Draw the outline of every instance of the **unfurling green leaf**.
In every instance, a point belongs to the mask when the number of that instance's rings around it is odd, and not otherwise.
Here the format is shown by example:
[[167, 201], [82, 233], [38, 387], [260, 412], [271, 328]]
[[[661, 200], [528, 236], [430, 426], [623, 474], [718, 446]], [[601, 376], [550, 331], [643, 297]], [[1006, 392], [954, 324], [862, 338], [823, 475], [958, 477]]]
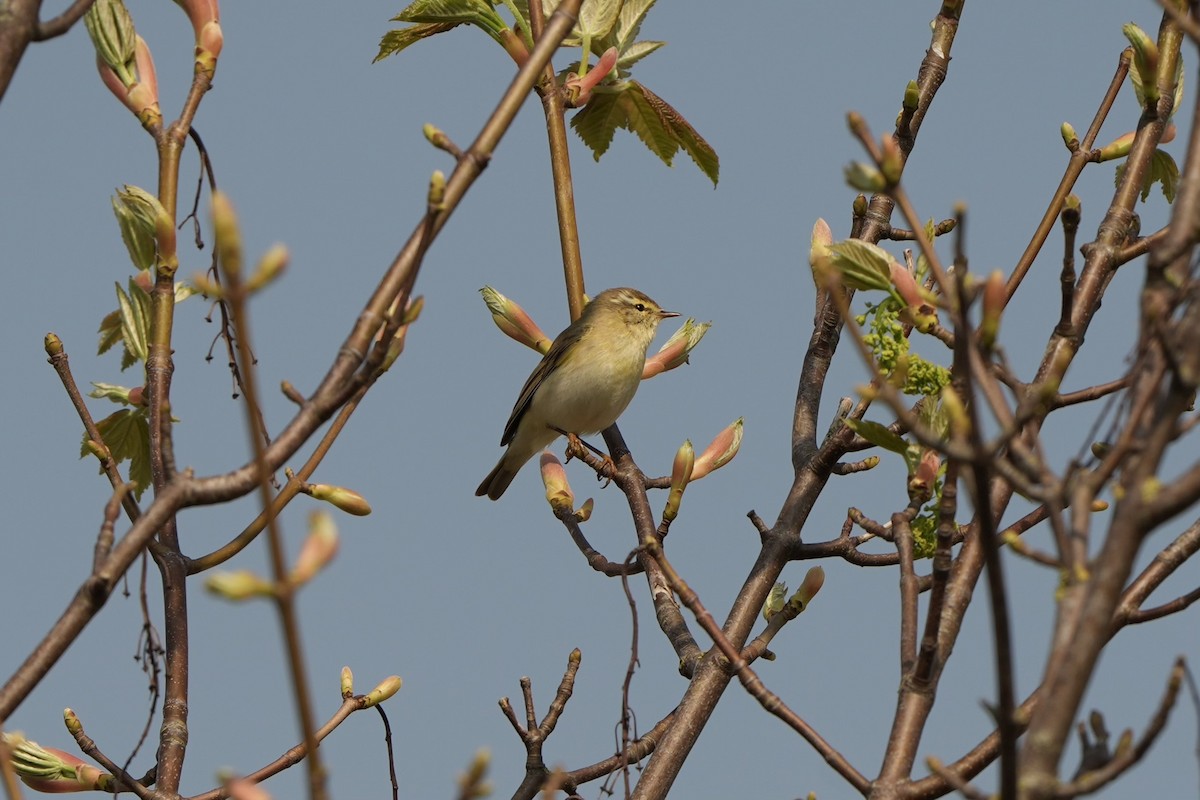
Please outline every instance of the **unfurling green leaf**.
[[[151, 484], [148, 413], [146, 408], [126, 409], [119, 410], [97, 422], [97, 426], [112, 458], [118, 463], [129, 461], [128, 479], [134, 486], [135, 497], [140, 498], [141, 494]], [[93, 454], [85, 433], [81, 450], [81, 457]]]
[[571, 126], [593, 153], [597, 162], [607, 150], [617, 127], [634, 132], [650, 150], [669, 166], [681, 147], [715, 186], [718, 180], [719, 158], [713, 149], [675, 109], [637, 81], [630, 80], [608, 86], [597, 87], [590, 102], [572, 118]]
[[373, 63], [400, 52], [418, 41], [455, 28], [462, 23], [452, 22], [450, 23], [428, 23], [412, 25], [405, 28], [388, 31], [381, 39], [378, 53], [373, 60]]
[[832, 264], [840, 275], [843, 282], [847, 287], [858, 290], [876, 290], [888, 292], [892, 289], [891, 268], [892, 257], [879, 246], [856, 239], [847, 239], [828, 246]]
[[[1168, 203], [1173, 203], [1177, 194], [1180, 177], [1178, 167], [1172, 156], [1160, 149], [1155, 151], [1141, 189], [1141, 202], [1147, 201], [1154, 184], [1160, 182], [1162, 192]], [[1117, 166], [1115, 177], [1115, 184], [1119, 186], [1127, 164], [1123, 163]]]
[[126, 354], [122, 362], [122, 371], [134, 362], [147, 360], [148, 352], [150, 305], [149, 296], [134, 283], [131, 278], [128, 293], [118, 284], [114, 284], [118, 299], [121, 330], [121, 337], [124, 343]]
[[494, 35], [508, 28], [503, 19], [496, 13], [491, 4], [483, 0], [416, 0], [401, 12], [393, 21], [442, 24], [447, 23], [461, 24], [466, 23], [473, 24]]
[[156, 222], [159, 215], [166, 216], [165, 210], [155, 196], [137, 186], [125, 185], [112, 200], [113, 210], [118, 222], [123, 241], [136, 268], [140, 270], [146, 270], [155, 266], [157, 249], [156, 238]]
[[909, 445], [905, 440], [882, 424], [868, 420], [847, 418], [843, 422], [848, 427], [864, 439], [885, 449], [906, 456]]

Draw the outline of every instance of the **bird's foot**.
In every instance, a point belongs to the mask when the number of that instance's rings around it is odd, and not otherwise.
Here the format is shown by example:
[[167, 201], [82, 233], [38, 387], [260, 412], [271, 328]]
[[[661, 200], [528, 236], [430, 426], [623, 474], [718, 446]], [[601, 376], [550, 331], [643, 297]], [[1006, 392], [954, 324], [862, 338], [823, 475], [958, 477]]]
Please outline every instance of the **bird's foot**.
[[604, 480], [606, 487], [616, 474], [616, 465], [612, 458], [606, 453], [594, 447], [574, 434], [560, 431], [569, 440], [565, 455], [568, 461], [574, 457], [583, 461], [597, 472], [597, 480]]

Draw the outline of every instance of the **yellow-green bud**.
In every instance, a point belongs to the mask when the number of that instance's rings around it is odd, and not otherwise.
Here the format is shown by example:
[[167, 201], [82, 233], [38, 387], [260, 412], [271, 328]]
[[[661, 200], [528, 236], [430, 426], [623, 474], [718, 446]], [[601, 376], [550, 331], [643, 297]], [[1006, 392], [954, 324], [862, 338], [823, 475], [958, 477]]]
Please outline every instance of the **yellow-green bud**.
[[219, 190], [212, 193], [212, 212], [215, 243], [225, 273], [234, 278], [240, 278], [242, 269], [242, 245], [239, 228], [235, 211], [227, 195]]
[[916, 110], [919, 104], [920, 96], [919, 86], [915, 80], [910, 80], [906, 86], [902, 104], [904, 109], [909, 110]]
[[252, 292], [261, 289], [276, 279], [287, 267], [289, 260], [289, 253], [287, 247], [281, 244], [275, 244], [263, 255], [249, 279], [246, 286], [247, 290]]
[[783, 582], [776, 582], [770, 591], [764, 603], [762, 610], [763, 619], [769, 622], [779, 611], [781, 611], [786, 603], [787, 585]]
[[1079, 141], [1075, 128], [1068, 122], [1063, 122], [1060, 128], [1060, 133], [1067, 148], [1073, 152], [1079, 147]]
[[44, 338], [44, 349], [48, 356], [52, 357], [60, 354], [63, 350], [63, 345], [61, 340], [54, 332], [48, 332]]
[[694, 447], [688, 439], [677, 450], [673, 463], [671, 482], [668, 498], [663, 514], [664, 520], [673, 521], [677, 516], [683, 492], [691, 479], [695, 461]]
[[442, 209], [445, 197], [446, 181], [445, 174], [440, 170], [434, 170], [431, 176], [428, 192], [427, 202], [430, 208], [438, 210]]
[[205, 587], [211, 592], [229, 600], [239, 601], [257, 597], [268, 597], [274, 594], [273, 584], [248, 570], [214, 573], [205, 580]]
[[365, 516], [370, 514], [372, 510], [370, 505], [360, 494], [344, 487], [321, 484], [309, 484], [305, 492], [314, 498], [331, 504], [345, 512], [357, 516]]
[[353, 696], [353, 674], [351, 670], [348, 666], [344, 666], [341, 670], [340, 675], [340, 693], [344, 700]]
[[402, 679], [396, 675], [392, 675], [385, 679], [364, 697], [364, 708], [375, 706], [389, 699], [397, 693], [402, 685]]
[[864, 192], [875, 193], [883, 191], [888, 186], [888, 182], [883, 173], [878, 169], [865, 163], [856, 161], [851, 163], [844, 168], [844, 177], [848, 185], [857, 190]]

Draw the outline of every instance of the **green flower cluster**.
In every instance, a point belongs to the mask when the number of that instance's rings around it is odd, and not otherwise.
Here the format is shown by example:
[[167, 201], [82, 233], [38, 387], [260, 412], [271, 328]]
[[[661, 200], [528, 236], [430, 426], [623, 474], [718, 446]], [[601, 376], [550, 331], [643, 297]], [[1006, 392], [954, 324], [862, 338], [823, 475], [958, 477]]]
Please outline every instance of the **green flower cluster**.
[[910, 343], [904, 332], [904, 324], [899, 318], [903, 307], [894, 297], [889, 297], [877, 304], [868, 304], [867, 311], [855, 318], [858, 324], [869, 329], [863, 339], [872, 352], [882, 373], [889, 378], [903, 364], [905, 380], [902, 390], [905, 394], [916, 396], [937, 396], [950, 381], [950, 372], [946, 368], [928, 361], [910, 351]]

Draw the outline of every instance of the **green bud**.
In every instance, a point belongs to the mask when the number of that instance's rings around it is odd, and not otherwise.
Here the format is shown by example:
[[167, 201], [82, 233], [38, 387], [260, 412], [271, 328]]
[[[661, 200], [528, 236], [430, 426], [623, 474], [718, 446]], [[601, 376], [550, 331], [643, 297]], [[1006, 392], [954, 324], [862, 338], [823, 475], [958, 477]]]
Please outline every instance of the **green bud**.
[[341, 695], [345, 700], [353, 695], [353, 674], [351, 670], [348, 666], [344, 666], [341, 671], [340, 676], [340, 691]]
[[848, 185], [859, 191], [873, 193], [881, 192], [887, 187], [888, 183], [883, 173], [874, 167], [858, 161], [849, 163], [844, 169], [844, 176]]
[[246, 285], [247, 291], [257, 291], [275, 280], [285, 269], [289, 260], [289, 252], [283, 244], [276, 244], [263, 255]]
[[399, 676], [393, 675], [387, 678], [378, 685], [364, 697], [364, 708], [375, 706], [385, 701], [393, 696], [398, 692], [402, 685], [402, 680]]
[[1079, 140], [1075, 130], [1069, 122], [1063, 122], [1060, 130], [1061, 136], [1067, 148], [1073, 152], [1079, 147]]
[[903, 100], [903, 108], [911, 111], [917, 109], [920, 97], [919, 86], [915, 80], [910, 80], [905, 89]]
[[345, 512], [357, 516], [365, 516], [370, 514], [372, 509], [369, 504], [360, 494], [344, 487], [321, 484], [310, 484], [305, 492], [314, 498], [331, 504]]
[[140, 270], [148, 270], [154, 267], [157, 259], [159, 219], [167, 217], [165, 209], [155, 196], [137, 186], [125, 185], [112, 200], [113, 211], [117, 219], [123, 241], [136, 268]]
[[769, 622], [778, 612], [782, 610], [786, 602], [787, 586], [785, 582], [777, 582], [770, 591], [762, 609], [762, 615], [764, 619]]
[[239, 601], [257, 597], [271, 597], [274, 593], [273, 584], [248, 570], [214, 573], [205, 580], [205, 588], [211, 592], [229, 600]]
[[132, 18], [121, 0], [97, 0], [84, 16], [85, 27], [92, 41], [99, 59], [116, 73], [127, 89], [138, 82], [135, 64], [136, 33]]

